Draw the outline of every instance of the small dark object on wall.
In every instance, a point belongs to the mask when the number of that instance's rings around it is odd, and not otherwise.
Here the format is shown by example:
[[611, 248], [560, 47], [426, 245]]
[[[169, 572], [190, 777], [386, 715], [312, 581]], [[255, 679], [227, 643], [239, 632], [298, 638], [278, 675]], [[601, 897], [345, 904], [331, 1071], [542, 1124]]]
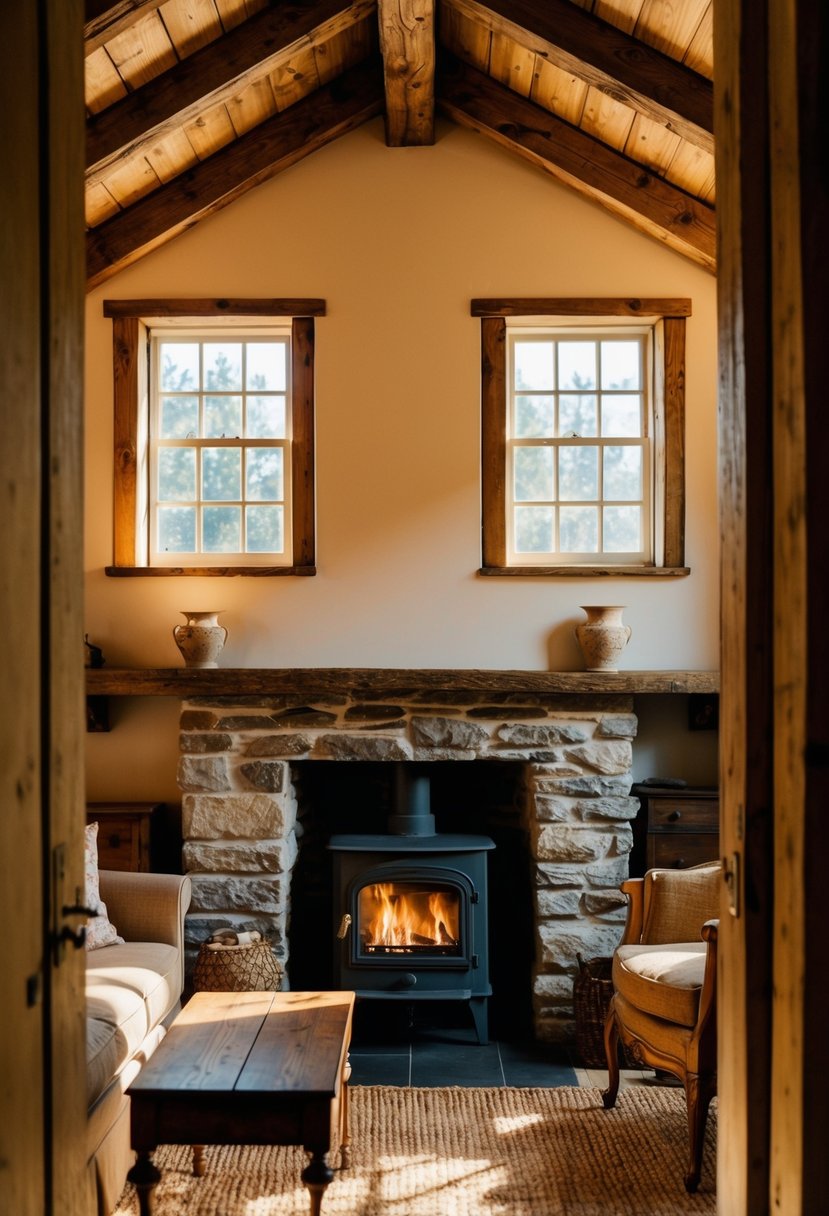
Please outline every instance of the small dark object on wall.
[[90, 668], [101, 668], [104, 664], [105, 660], [101, 648], [90, 642], [87, 633], [84, 636], [84, 657], [85, 667]]
[[688, 720], [689, 730], [717, 730], [719, 723], [719, 695], [715, 694], [690, 694], [688, 701]]

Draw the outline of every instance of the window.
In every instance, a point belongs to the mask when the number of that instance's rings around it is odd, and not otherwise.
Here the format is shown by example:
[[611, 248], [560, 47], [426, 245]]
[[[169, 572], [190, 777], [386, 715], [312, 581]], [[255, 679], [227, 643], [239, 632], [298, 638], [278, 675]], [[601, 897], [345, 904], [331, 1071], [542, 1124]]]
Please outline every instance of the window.
[[482, 469], [484, 574], [559, 574], [680, 575], [689, 573], [684, 565], [684, 324], [691, 307], [688, 300], [522, 300], [473, 300], [472, 313], [482, 317]]
[[105, 301], [104, 312], [113, 318], [115, 365], [115, 559], [107, 574], [314, 574], [313, 360], [315, 315], [325, 315], [321, 300], [159, 301]]

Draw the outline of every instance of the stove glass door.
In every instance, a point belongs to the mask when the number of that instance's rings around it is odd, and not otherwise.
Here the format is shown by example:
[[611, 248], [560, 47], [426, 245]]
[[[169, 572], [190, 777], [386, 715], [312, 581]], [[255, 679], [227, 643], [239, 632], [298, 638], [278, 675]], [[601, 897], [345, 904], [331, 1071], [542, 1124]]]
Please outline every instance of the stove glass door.
[[460, 888], [425, 877], [421, 879], [375, 882], [364, 885], [357, 894], [357, 939], [362, 957], [374, 958], [440, 956], [458, 957], [462, 955], [461, 930], [461, 895]]

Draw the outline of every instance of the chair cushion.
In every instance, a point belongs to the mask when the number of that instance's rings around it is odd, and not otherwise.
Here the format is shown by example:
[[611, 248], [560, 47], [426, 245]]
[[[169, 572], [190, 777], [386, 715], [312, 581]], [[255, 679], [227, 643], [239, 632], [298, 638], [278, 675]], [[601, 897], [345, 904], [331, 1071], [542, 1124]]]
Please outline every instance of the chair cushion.
[[644, 922], [641, 941], [651, 944], [674, 943], [697, 939], [704, 923], [719, 916], [719, 902], [721, 883], [721, 864], [715, 863], [681, 870], [651, 869], [645, 876], [644, 898], [645, 902]]
[[112, 1022], [88, 1015], [86, 1042], [87, 1105], [90, 1106], [98, 1098], [127, 1059], [127, 1048], [126, 1037], [118, 1035], [117, 1028]]
[[706, 943], [701, 941], [653, 945], [621, 945], [613, 957], [612, 976], [614, 987], [632, 1005], [654, 1016], [682, 1026], [691, 1027], [696, 1024], [706, 959]]

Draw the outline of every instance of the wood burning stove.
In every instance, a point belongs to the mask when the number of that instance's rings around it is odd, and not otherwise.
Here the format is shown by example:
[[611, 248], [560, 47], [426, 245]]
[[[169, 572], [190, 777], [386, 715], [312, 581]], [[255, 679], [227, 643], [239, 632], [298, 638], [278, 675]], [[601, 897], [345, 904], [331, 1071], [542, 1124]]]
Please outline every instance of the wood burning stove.
[[334, 965], [335, 987], [355, 990], [359, 998], [405, 1002], [457, 1000], [469, 1002], [479, 1042], [488, 1042], [487, 998], [491, 995], [488, 960], [487, 854], [495, 845], [488, 836], [437, 833], [431, 812], [429, 776], [402, 764], [397, 767], [396, 813], [390, 816], [388, 834], [334, 835], [327, 844], [333, 855], [335, 929], [337, 937]]

